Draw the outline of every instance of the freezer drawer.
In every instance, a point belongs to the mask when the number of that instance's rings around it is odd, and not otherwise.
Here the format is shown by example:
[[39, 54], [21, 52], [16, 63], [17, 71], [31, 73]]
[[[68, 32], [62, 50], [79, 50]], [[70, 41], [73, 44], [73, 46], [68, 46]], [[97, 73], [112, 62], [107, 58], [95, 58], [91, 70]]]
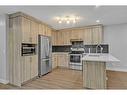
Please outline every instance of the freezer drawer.
[[46, 74], [51, 71], [52, 66], [51, 63], [51, 59], [43, 59], [42, 58], [41, 63], [40, 69], [39, 72], [40, 70], [39, 75], [43, 75]]

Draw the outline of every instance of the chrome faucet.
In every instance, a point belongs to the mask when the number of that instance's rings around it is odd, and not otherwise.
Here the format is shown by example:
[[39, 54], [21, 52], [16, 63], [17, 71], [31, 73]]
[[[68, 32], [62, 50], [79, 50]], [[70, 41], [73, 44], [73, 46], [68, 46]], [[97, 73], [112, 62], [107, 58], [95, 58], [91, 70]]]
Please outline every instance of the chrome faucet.
[[102, 54], [103, 48], [101, 45], [102, 44], [98, 44], [96, 47], [96, 53], [98, 53], [98, 48], [99, 46], [101, 50], [100, 51], [101, 55]]

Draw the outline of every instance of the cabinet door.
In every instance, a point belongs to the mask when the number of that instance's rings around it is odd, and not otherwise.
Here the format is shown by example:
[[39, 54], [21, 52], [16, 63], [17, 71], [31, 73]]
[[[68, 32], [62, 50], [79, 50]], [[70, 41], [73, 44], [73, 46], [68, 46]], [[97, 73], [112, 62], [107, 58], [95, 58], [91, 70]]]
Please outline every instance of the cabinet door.
[[92, 43], [94, 44], [98, 44], [102, 43], [102, 28], [99, 26], [95, 27], [94, 26], [92, 33]]
[[58, 66], [57, 63], [57, 55], [56, 54], [52, 54], [52, 69], [56, 68]]
[[30, 64], [31, 66], [30, 60], [30, 56], [24, 56], [23, 55], [22, 60], [21, 71], [22, 69], [21, 75], [22, 79], [21, 80], [22, 83], [26, 81], [30, 80], [31, 77], [30, 76], [31, 72], [30, 74], [31, 69], [29, 68], [31, 68]]
[[66, 31], [65, 33], [64, 31], [64, 40], [66, 45], [71, 45], [70, 40], [70, 31]]
[[42, 30], [43, 32], [42, 25], [43, 24], [39, 24], [39, 30], [38, 34], [42, 35]]
[[[68, 64], [69, 64], [69, 55], [68, 54], [65, 54], [63, 55], [63, 60], [64, 62], [63, 62], [63, 65], [64, 67], [68, 68]], [[65, 60], [65, 61], [64, 60]]]
[[46, 35], [47, 30], [46, 25], [42, 25], [43, 33], [43, 35], [47, 36]]
[[62, 45], [62, 37], [61, 32], [60, 30], [57, 34], [57, 45]]
[[43, 24], [39, 24], [39, 34], [41, 35], [45, 35], [45, 28]]
[[31, 21], [31, 32], [30, 30], [31, 34], [30, 32], [31, 36], [31, 42], [35, 44], [37, 43], [37, 37], [39, 29], [39, 24], [37, 22]]
[[58, 66], [68, 68], [68, 64], [69, 60], [68, 54], [58, 54], [57, 59], [58, 57], [57, 61], [58, 59]]
[[32, 78], [33, 78], [37, 76], [38, 76], [38, 59], [37, 55], [32, 56], [30, 57], [31, 59], [30, 58], [31, 62], [31, 66], [30, 64], [31, 70], [31, 75], [30, 73], [31, 77]]
[[21, 25], [22, 29], [22, 42], [25, 43], [29, 43], [30, 41], [30, 20], [26, 18], [22, 17], [22, 21]]
[[84, 41], [84, 44], [91, 44], [92, 42], [92, 29], [91, 28], [87, 28], [82, 31], [84, 31], [83, 36], [84, 40], [83, 38]]
[[52, 45], [56, 45], [56, 32], [54, 31], [52, 31]]
[[51, 29], [48, 27], [47, 26], [46, 36], [51, 36]]

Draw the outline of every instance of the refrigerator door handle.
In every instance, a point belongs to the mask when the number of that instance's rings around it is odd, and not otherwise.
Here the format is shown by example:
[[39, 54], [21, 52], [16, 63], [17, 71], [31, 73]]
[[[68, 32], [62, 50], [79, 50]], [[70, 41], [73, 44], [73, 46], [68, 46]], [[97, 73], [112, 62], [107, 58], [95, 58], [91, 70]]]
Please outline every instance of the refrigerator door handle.
[[42, 61], [48, 61], [50, 59], [42, 59]]

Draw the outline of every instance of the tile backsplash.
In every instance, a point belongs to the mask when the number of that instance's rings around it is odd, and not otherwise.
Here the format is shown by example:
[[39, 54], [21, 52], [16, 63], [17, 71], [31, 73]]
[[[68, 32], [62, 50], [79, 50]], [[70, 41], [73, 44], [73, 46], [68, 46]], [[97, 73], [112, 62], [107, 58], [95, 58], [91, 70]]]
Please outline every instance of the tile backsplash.
[[[64, 45], [62, 46], [52, 46], [52, 52], [70, 52], [71, 45]], [[84, 45], [85, 52], [88, 53], [90, 47], [91, 53], [96, 53], [96, 46], [98, 45]], [[100, 45], [104, 48], [103, 49], [102, 53], [109, 53], [109, 45], [107, 44], [102, 44]], [[98, 47], [98, 53], [100, 53], [100, 47]]]
[[[83, 46], [85, 47], [85, 52], [88, 53], [89, 51], [89, 47], [91, 51], [91, 53], [96, 53], [96, 46], [98, 45], [87, 45]], [[102, 53], [109, 53], [109, 46], [106, 44], [101, 44], [102, 49], [103, 47]], [[100, 47], [98, 47], [98, 49], [97, 53], [100, 53]]]

